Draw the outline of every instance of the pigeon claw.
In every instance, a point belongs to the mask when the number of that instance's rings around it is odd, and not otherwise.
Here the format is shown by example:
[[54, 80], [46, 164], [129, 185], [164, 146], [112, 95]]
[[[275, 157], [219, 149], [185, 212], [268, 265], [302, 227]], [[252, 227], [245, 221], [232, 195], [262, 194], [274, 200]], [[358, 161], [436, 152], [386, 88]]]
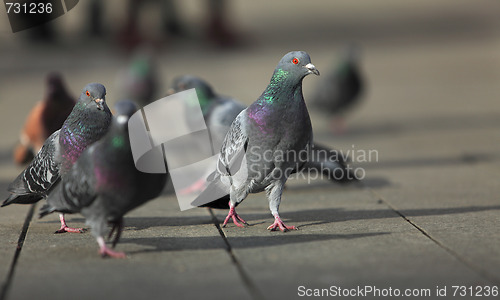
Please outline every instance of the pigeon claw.
[[87, 229], [83, 228], [72, 228], [65, 225], [64, 226], [60, 226], [62, 227], [58, 230], [54, 232], [56, 234], [69, 232], [67, 233], [83, 233], [87, 231]]
[[[236, 226], [241, 227], [246, 227], [242, 224], [248, 225], [249, 225], [248, 223], [237, 214], [234, 207], [230, 208], [229, 212], [224, 221], [222, 227], [225, 227], [230, 219], [232, 219], [233, 222]], [[243, 224], [239, 223], [240, 222], [244, 223]]]
[[99, 251], [99, 253], [103, 258], [108, 257], [115, 258], [119, 258], [121, 259], [126, 258], [126, 254], [123, 252], [114, 251], [110, 249], [107, 247], [101, 247]]
[[285, 225], [278, 215], [276, 217], [275, 215], [275, 220], [273, 224], [270, 225], [267, 229], [272, 231], [276, 231], [279, 228], [282, 232], [286, 232], [290, 230], [296, 230], [298, 229], [294, 226], [289, 226]]

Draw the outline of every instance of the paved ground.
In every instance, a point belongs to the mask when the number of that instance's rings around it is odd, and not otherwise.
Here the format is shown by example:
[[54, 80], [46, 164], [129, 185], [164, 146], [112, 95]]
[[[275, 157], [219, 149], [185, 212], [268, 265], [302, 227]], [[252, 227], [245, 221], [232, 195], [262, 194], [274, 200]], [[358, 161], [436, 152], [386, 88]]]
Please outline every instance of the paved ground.
[[[126, 228], [118, 248], [129, 255], [125, 260], [101, 259], [97, 254], [97, 246], [90, 233], [56, 235], [51, 233], [58, 228], [57, 215], [39, 219], [35, 216], [29, 225], [24, 223], [31, 206], [9, 206], [0, 210], [0, 277], [4, 299], [133, 299], [140, 298], [187, 299], [292, 299], [309, 289], [352, 288], [372, 286], [384, 294], [391, 289], [406, 289], [435, 298], [445, 290], [447, 298], [453, 298], [453, 285], [467, 287], [466, 293], [481, 291], [477, 286], [500, 286], [500, 190], [497, 173], [500, 167], [500, 32], [499, 3], [492, 1], [420, 1], [416, 4], [394, 1], [364, 1], [362, 6], [344, 1], [329, 5], [299, 1], [276, 2], [263, 13], [264, 1], [233, 3], [234, 19], [249, 37], [250, 45], [242, 49], [221, 51], [192, 40], [167, 40], [158, 59], [165, 83], [180, 74], [191, 73], [205, 77], [220, 91], [249, 103], [258, 97], [265, 86], [276, 63], [283, 54], [292, 49], [307, 50], [320, 71], [326, 74], [344, 42], [355, 40], [363, 46], [363, 67], [369, 82], [366, 101], [350, 118], [348, 132], [342, 136], [332, 136], [326, 129], [326, 118], [312, 114], [316, 140], [350, 153], [356, 166], [367, 170], [363, 185], [340, 186], [323, 180], [290, 182], [281, 206], [281, 217], [301, 230], [286, 233], [268, 232], [266, 228], [272, 220], [264, 194], [251, 195], [239, 208], [239, 212], [252, 226], [242, 229], [230, 226], [221, 230], [217, 225], [227, 212], [196, 209], [180, 212], [175, 197], [167, 194], [128, 214], [126, 218]], [[43, 94], [42, 78], [50, 70], [61, 70], [76, 95], [87, 82], [98, 81], [108, 86], [108, 101], [114, 103], [114, 78], [128, 58], [110, 42], [79, 38], [78, 6], [63, 20], [56, 21], [64, 37], [56, 46], [32, 46], [5, 31], [0, 34], [0, 129], [0, 198], [7, 196], [5, 188], [20, 171], [9, 159], [26, 112]], [[307, 77], [304, 83], [305, 96], [311, 95], [319, 78]], [[200, 13], [194, 1], [185, 4], [188, 16], [195, 17]], [[81, 215], [68, 217], [72, 226], [86, 226]], [[377, 151], [378, 157], [365, 162], [361, 154], [370, 150]], [[24, 238], [21, 249], [17, 243]]]

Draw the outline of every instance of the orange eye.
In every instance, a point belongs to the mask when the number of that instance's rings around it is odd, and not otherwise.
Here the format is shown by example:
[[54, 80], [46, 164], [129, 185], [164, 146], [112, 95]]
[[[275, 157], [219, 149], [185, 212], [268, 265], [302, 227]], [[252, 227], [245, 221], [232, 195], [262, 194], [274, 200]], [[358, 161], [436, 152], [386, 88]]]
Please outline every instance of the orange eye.
[[90, 95], [89, 91], [86, 91], [86, 94], [89, 98], [90, 96]]
[[292, 61], [292, 63], [297, 65], [299, 62], [300, 61], [296, 58], [295, 57]]

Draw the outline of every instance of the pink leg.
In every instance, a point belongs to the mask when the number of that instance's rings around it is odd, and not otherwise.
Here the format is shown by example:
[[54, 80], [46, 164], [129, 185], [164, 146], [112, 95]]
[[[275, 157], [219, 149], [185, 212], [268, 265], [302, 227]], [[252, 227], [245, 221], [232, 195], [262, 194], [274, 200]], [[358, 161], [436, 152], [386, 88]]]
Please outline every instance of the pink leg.
[[120, 252], [114, 251], [108, 248], [106, 245], [103, 237], [98, 237], [97, 240], [98, 243], [100, 248], [99, 251], [99, 253], [103, 258], [108, 256], [112, 258], [126, 258], [126, 256], [124, 252]]
[[[223, 223], [223, 226], [221, 227], [225, 227], [227, 224], [230, 218], [232, 219], [234, 224], [239, 227], [243, 227], [245, 226], [242, 224], [249, 225], [248, 224], [248, 223], [239, 216], [236, 212], [234, 206], [230, 203], [229, 202], [230, 208], [229, 212]], [[241, 221], [243, 224], [238, 223], [240, 222], [237, 221]]]
[[278, 228], [283, 232], [285, 232], [289, 230], [296, 230], [298, 229], [294, 226], [286, 226], [279, 216], [279, 214], [275, 214], [275, 219], [274, 223], [267, 228], [269, 230], [274, 231]]
[[336, 135], [341, 135], [345, 134], [346, 130], [346, 123], [344, 117], [335, 117], [335, 118], [331, 120], [330, 128], [332, 132]]
[[206, 186], [206, 180], [203, 178], [201, 178], [191, 185], [179, 191], [179, 194], [182, 195], [188, 195], [197, 192], [201, 192]]
[[61, 228], [55, 232], [56, 234], [59, 233], [67, 233], [65, 232], [74, 233], [82, 233], [86, 231], [86, 229], [82, 228], [72, 228], [67, 226], [64, 216], [64, 214], [59, 214], [61, 224]]

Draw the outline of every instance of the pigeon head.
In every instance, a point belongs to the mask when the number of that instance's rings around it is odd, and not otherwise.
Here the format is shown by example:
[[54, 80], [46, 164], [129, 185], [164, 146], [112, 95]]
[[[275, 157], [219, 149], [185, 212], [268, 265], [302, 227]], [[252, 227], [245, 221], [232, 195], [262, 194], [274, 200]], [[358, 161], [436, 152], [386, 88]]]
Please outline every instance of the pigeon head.
[[122, 100], [114, 104], [114, 108], [115, 114], [113, 118], [113, 123], [112, 127], [116, 127], [116, 129], [121, 130], [128, 130], [128, 121], [133, 114], [137, 112], [138, 106], [133, 101], [129, 100]]
[[56, 101], [59, 100], [66, 100], [66, 98], [61, 96], [66, 94], [66, 90], [61, 73], [53, 72], [52, 73], [48, 74], [46, 80], [48, 91], [49, 99], [52, 99]]
[[302, 51], [293, 51], [286, 54], [280, 61], [277, 66], [276, 71], [281, 70], [288, 73], [288, 77], [293, 77], [301, 79], [310, 74], [320, 75], [319, 71], [316, 68], [311, 62], [310, 56], [306, 52]]
[[183, 75], [185, 76], [177, 77], [174, 81], [171, 90], [172, 93], [179, 92], [190, 89], [195, 88], [197, 93], [198, 98], [202, 111], [206, 109], [212, 100], [216, 98], [216, 96], [211, 86], [204, 80], [198, 77], [190, 75]]
[[130, 117], [138, 110], [138, 106], [133, 101], [129, 100], [122, 100], [118, 102], [114, 105], [115, 116], [125, 116], [129, 118]]
[[106, 89], [102, 84], [96, 83], [90, 83], [85, 86], [80, 96], [79, 101], [84, 103], [86, 107], [94, 107], [100, 110], [105, 110], [107, 106], [105, 102]]

